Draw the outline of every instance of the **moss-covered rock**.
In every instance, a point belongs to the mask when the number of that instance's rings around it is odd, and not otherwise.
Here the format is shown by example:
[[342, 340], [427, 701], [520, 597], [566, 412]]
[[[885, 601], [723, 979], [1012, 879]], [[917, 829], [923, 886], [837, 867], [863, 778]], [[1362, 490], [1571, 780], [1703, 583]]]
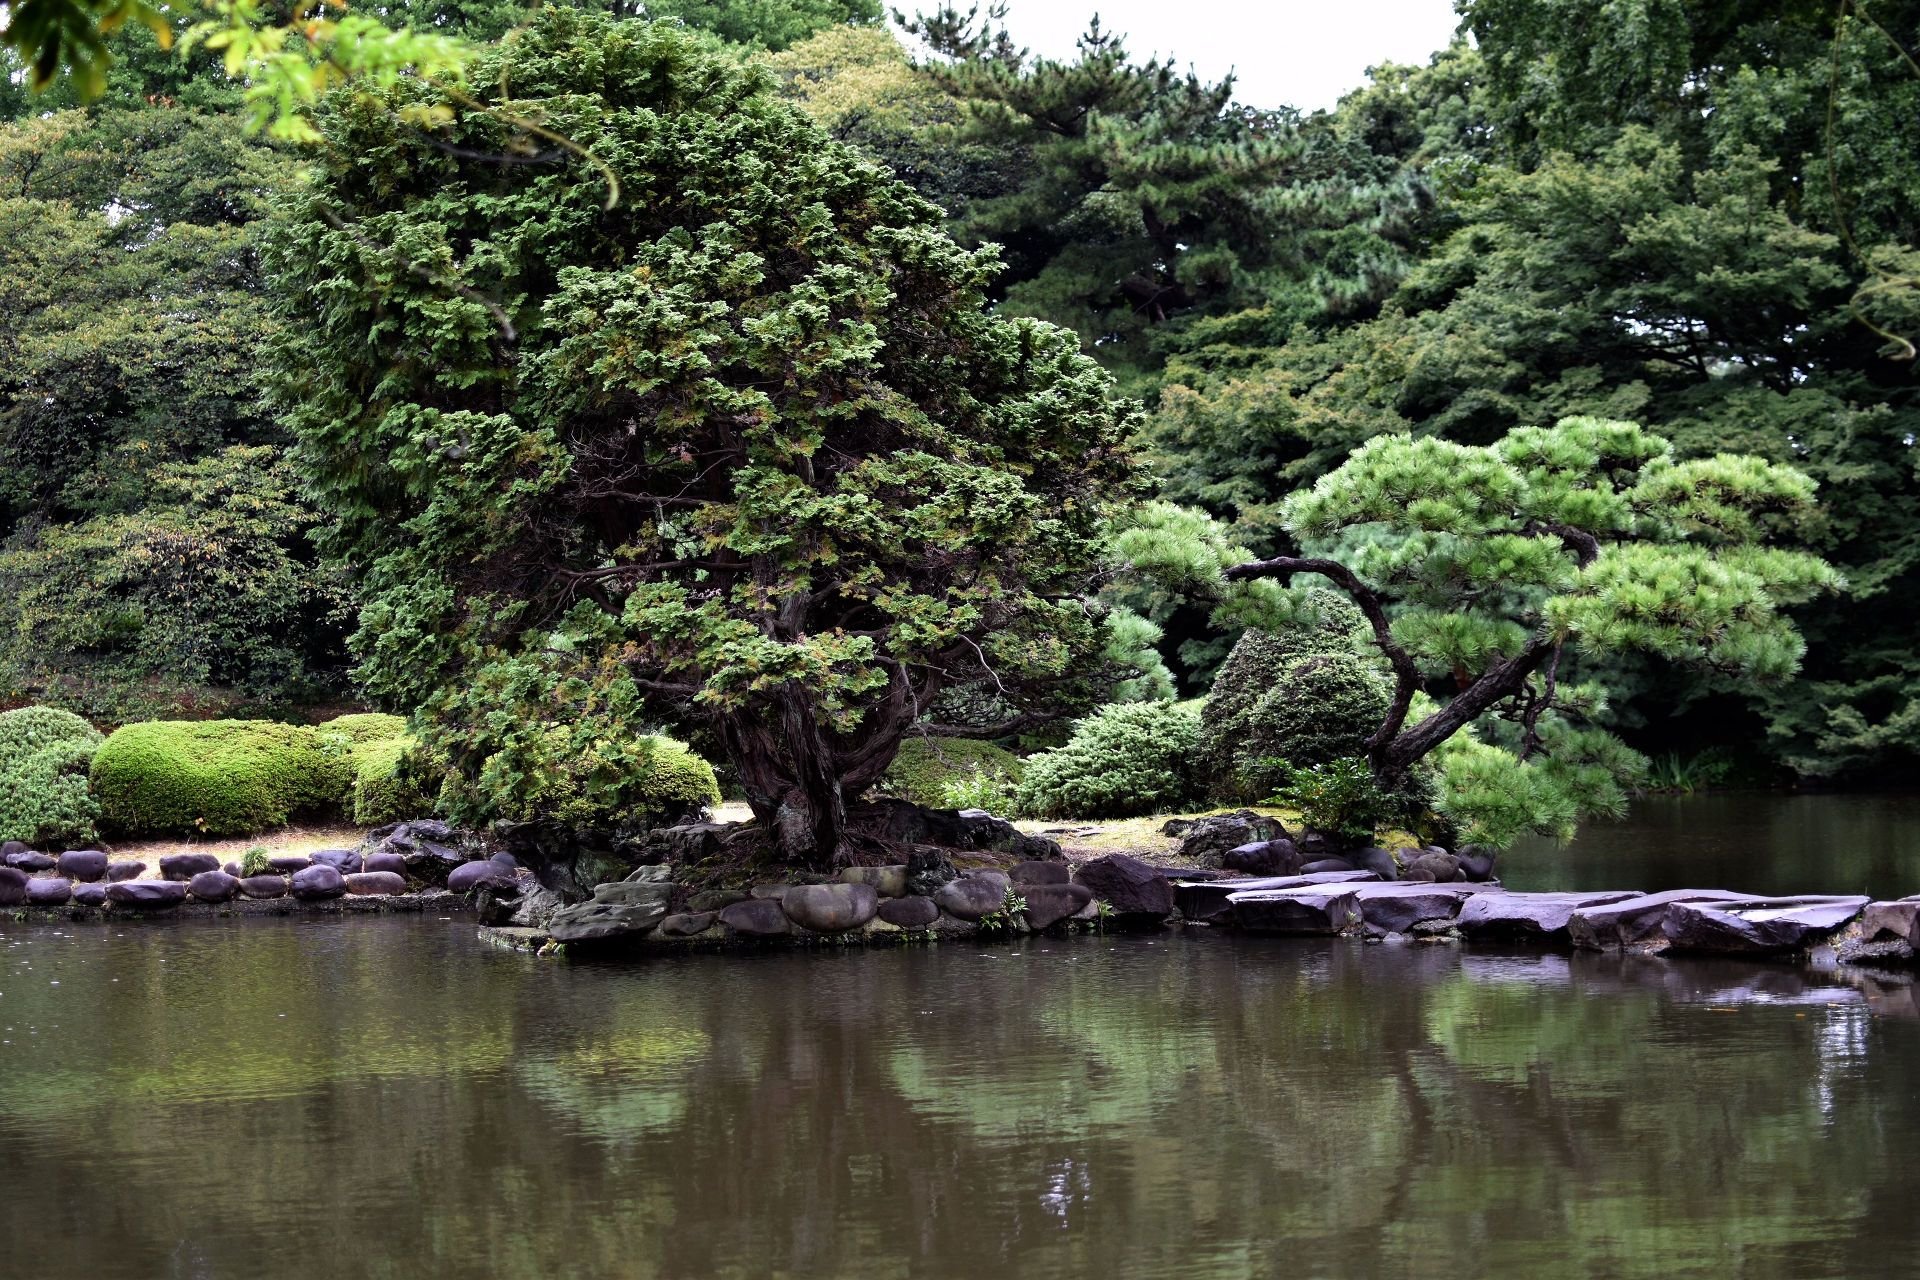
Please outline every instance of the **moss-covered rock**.
[[35, 706], [0, 713], [0, 841], [17, 840], [39, 847], [91, 839], [98, 810], [88, 786], [88, 768], [103, 736], [80, 716], [53, 708]]
[[989, 741], [914, 736], [903, 740], [883, 779], [883, 789], [890, 794], [924, 806], [950, 808], [979, 807], [993, 809], [1011, 801], [1023, 777], [1024, 761], [1012, 752]]
[[1084, 818], [1122, 817], [1166, 810], [1180, 805], [1195, 792], [1194, 760], [1200, 731], [1200, 719], [1189, 705], [1167, 702], [1109, 705], [1077, 722], [1066, 745], [1030, 756], [1018, 795], [1019, 809], [1034, 816]]
[[320, 816], [338, 812], [351, 778], [350, 757], [314, 727], [262, 721], [219, 720], [198, 722], [154, 721], [126, 725], [107, 738], [93, 757], [89, 777], [105, 826], [126, 835], [198, 832], [215, 835], [252, 834], [283, 825], [293, 816]]

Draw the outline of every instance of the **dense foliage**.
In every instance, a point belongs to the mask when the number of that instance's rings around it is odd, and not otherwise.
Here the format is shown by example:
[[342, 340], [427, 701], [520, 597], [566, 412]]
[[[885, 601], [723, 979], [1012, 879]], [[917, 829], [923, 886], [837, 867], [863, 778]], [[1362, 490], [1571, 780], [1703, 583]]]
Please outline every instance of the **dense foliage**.
[[1255, 711], [1261, 700], [1284, 684], [1290, 672], [1302, 659], [1315, 654], [1359, 655], [1365, 642], [1365, 619], [1354, 605], [1326, 590], [1315, 590], [1310, 597], [1312, 616], [1295, 625], [1272, 631], [1255, 628], [1244, 630], [1215, 676], [1202, 710], [1201, 763], [1214, 789], [1221, 795], [1238, 794], [1242, 744], [1255, 732]]
[[309, 195], [290, 205], [274, 250], [285, 297], [320, 303], [298, 340], [281, 344], [277, 394], [316, 492], [340, 516], [335, 548], [365, 572], [361, 675], [376, 697], [424, 709], [428, 745], [464, 780], [488, 776], [498, 721], [576, 720], [593, 741], [630, 741], [651, 722], [703, 725], [722, 742], [749, 802], [791, 859], [825, 863], [840, 855], [846, 802], [882, 775], [902, 734], [950, 683], [986, 678], [1007, 689], [1066, 676], [1074, 633], [1098, 640], [1076, 591], [1095, 558], [1104, 513], [1128, 492], [1127, 415], [1068, 334], [987, 314], [982, 293], [994, 257], [960, 250], [938, 230], [933, 208], [765, 92], [765, 79], [674, 29], [549, 10], [501, 51], [485, 82], [511, 79], [516, 105], [589, 149], [522, 168], [489, 161], [509, 141], [496, 115], [463, 112], [441, 138], [402, 124], [386, 102], [344, 99], [323, 121], [330, 140]]
[[111, 734], [92, 757], [91, 782], [105, 828], [124, 835], [180, 834], [235, 835], [266, 831], [296, 816], [322, 816], [336, 809], [350, 780], [346, 755], [329, 744], [314, 727], [262, 721], [213, 720], [196, 722], [154, 721], [125, 725]]
[[64, 710], [35, 706], [0, 712], [0, 841], [21, 841], [38, 848], [91, 839], [99, 810], [88, 788], [88, 768], [103, 736], [83, 719]]
[[1007, 805], [1024, 775], [1024, 761], [1012, 752], [992, 742], [946, 737], [914, 736], [903, 740], [881, 783], [888, 793], [918, 804], [951, 808], [985, 807], [990, 809]]
[[1197, 709], [1190, 704], [1163, 701], [1111, 705], [1077, 722], [1065, 745], [1029, 756], [1016, 802], [1021, 812], [1042, 817], [1111, 818], [1168, 811], [1194, 797], [1198, 780], [1194, 767], [1200, 725]]

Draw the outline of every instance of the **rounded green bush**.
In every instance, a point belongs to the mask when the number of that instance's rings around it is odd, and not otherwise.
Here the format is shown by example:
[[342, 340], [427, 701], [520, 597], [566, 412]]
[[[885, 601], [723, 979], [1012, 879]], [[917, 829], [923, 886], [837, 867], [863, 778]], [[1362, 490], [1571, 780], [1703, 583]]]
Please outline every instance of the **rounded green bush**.
[[913, 736], [903, 740], [882, 781], [886, 792], [919, 805], [934, 807], [976, 807], [974, 802], [995, 797], [1010, 798], [1024, 776], [1024, 761], [1014, 753], [991, 742], [967, 739]]
[[99, 810], [88, 788], [88, 768], [103, 736], [80, 716], [54, 708], [35, 706], [0, 713], [0, 841], [17, 840], [39, 847], [92, 839]]
[[1289, 780], [1288, 766], [1307, 768], [1366, 755], [1365, 742], [1382, 722], [1391, 700], [1391, 684], [1363, 659], [1351, 654], [1333, 652], [1314, 654], [1295, 660], [1244, 716], [1233, 748], [1233, 783], [1239, 795], [1257, 799], [1270, 795]]
[[353, 713], [337, 717], [317, 726], [323, 736], [338, 739], [352, 745], [405, 738], [407, 734], [407, 722], [403, 717], [385, 713]]
[[283, 825], [294, 815], [318, 815], [338, 810], [351, 776], [348, 757], [313, 727], [262, 721], [223, 720], [198, 722], [156, 721], [126, 725], [107, 738], [92, 759], [91, 780], [105, 826], [127, 835], [197, 832], [216, 835], [253, 834]]
[[1173, 808], [1192, 796], [1193, 766], [1201, 723], [1191, 706], [1168, 702], [1111, 705], [1078, 721], [1064, 746], [1030, 756], [1017, 799], [1021, 811], [1040, 817], [1091, 818], [1135, 816]]
[[345, 807], [357, 826], [374, 827], [428, 814], [433, 804], [420, 783], [418, 741], [410, 736], [403, 735], [366, 741], [354, 746], [349, 753], [353, 776]]
[[713, 766], [682, 743], [659, 735], [595, 735], [584, 725], [531, 725], [500, 740], [472, 778], [448, 768], [440, 795], [441, 804], [455, 820], [475, 826], [496, 822], [531, 825], [587, 836], [641, 828], [695, 816], [721, 802]]

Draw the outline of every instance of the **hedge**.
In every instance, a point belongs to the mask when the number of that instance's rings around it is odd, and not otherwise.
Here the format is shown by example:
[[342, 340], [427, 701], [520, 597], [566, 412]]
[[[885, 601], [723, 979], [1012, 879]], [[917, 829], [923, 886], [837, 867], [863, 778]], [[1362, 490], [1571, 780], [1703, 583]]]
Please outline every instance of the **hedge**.
[[34, 706], [0, 713], [0, 841], [17, 840], [39, 848], [91, 840], [99, 810], [88, 789], [88, 768], [103, 736], [81, 717], [55, 708]]
[[337, 810], [352, 780], [349, 756], [317, 728], [263, 721], [216, 720], [199, 722], [155, 721], [126, 725], [109, 736], [93, 757], [90, 781], [106, 827], [126, 835], [198, 832], [213, 835], [250, 834], [281, 826], [294, 816], [316, 816]]

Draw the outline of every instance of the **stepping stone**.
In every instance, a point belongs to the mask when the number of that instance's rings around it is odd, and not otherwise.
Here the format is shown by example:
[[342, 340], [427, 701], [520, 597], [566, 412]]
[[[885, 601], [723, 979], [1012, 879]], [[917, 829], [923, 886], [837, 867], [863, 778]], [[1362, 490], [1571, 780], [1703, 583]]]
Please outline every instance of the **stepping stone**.
[[101, 882], [81, 882], [74, 885], [72, 891], [72, 900], [74, 904], [89, 907], [101, 907], [108, 901], [108, 885]]
[[555, 912], [547, 929], [553, 940], [564, 943], [603, 942], [642, 935], [654, 928], [667, 915], [664, 901], [629, 903], [595, 900], [567, 907]]
[[308, 854], [284, 854], [271, 856], [267, 860], [268, 867], [274, 872], [285, 875], [290, 875], [312, 865], [313, 860]]
[[7, 866], [30, 874], [55, 869], [56, 859], [46, 854], [35, 851], [24, 851], [7, 855], [5, 862]]
[[106, 879], [113, 882], [134, 880], [143, 875], [148, 868], [142, 860], [111, 863], [106, 872]]
[[1450, 921], [1460, 909], [1462, 903], [1479, 891], [1477, 886], [1463, 883], [1426, 883], [1416, 882], [1362, 883], [1354, 886], [1357, 907], [1364, 927], [1374, 933], [1407, 933], [1416, 926], [1434, 921]]
[[1236, 893], [1269, 890], [1283, 890], [1322, 884], [1332, 884], [1377, 880], [1373, 873], [1364, 870], [1269, 877], [1245, 877], [1202, 881], [1176, 880], [1173, 885], [1176, 907], [1185, 920], [1199, 922], [1225, 922], [1230, 910], [1230, 896]]
[[1025, 917], [1029, 926], [1035, 930], [1043, 930], [1078, 915], [1094, 902], [1092, 891], [1082, 884], [1054, 884], [1029, 885], [1020, 892], [1026, 903]]
[[1819, 896], [1794, 898], [1750, 898], [1734, 901], [1679, 903], [1670, 906], [1662, 926], [1673, 950], [1722, 954], [1769, 954], [1805, 949], [1851, 922], [1870, 902], [1865, 896]]
[[691, 937], [706, 932], [717, 919], [718, 913], [711, 911], [680, 913], [665, 917], [658, 926], [657, 933], [664, 937]]
[[906, 864], [848, 867], [839, 874], [841, 881], [851, 884], [863, 884], [871, 886], [881, 898], [898, 898], [906, 895], [908, 871]]
[[250, 899], [275, 899], [287, 896], [290, 888], [288, 877], [278, 875], [262, 875], [240, 879], [239, 886], [241, 894]]
[[1587, 949], [1615, 949], [1653, 944], [1664, 947], [1666, 940], [1662, 929], [1669, 907], [1676, 903], [1689, 901], [1736, 900], [1746, 896], [1723, 890], [1674, 890], [1639, 896], [1608, 904], [1579, 908], [1570, 915], [1568, 926], [1569, 938], [1574, 946]]
[[295, 873], [291, 879], [290, 887], [293, 896], [305, 900], [320, 900], [340, 897], [346, 893], [345, 879], [340, 871], [330, 865], [316, 864]]
[[1357, 903], [1357, 886], [1351, 882], [1302, 886], [1294, 889], [1241, 891], [1229, 896], [1229, 917], [1234, 927], [1251, 932], [1298, 934], [1337, 934], [1360, 921]]
[[1541, 942], [1566, 942], [1571, 913], [1584, 907], [1599, 906], [1645, 895], [1635, 891], [1592, 893], [1517, 893], [1502, 891], [1482, 891], [1467, 899], [1455, 921], [1455, 927], [1468, 938]]
[[389, 871], [367, 871], [346, 874], [344, 878], [348, 895], [358, 896], [384, 896], [400, 894], [406, 892], [406, 881], [402, 875]]
[[14, 867], [0, 866], [0, 906], [18, 905], [27, 901], [29, 878], [26, 873]]
[[314, 852], [311, 856], [312, 864], [330, 866], [345, 875], [362, 871], [363, 857], [356, 851], [340, 849], [322, 849]]
[[72, 882], [62, 877], [36, 877], [27, 882], [27, 900], [29, 904], [39, 906], [64, 906], [71, 898]]
[[466, 893], [485, 885], [505, 886], [514, 883], [512, 872], [489, 859], [467, 861], [451, 870], [446, 879], [446, 888], [453, 893]]
[[933, 901], [949, 914], [961, 920], [976, 922], [988, 915], [1001, 910], [1005, 905], [1006, 886], [994, 879], [980, 876], [963, 876], [943, 884], [933, 895]]

